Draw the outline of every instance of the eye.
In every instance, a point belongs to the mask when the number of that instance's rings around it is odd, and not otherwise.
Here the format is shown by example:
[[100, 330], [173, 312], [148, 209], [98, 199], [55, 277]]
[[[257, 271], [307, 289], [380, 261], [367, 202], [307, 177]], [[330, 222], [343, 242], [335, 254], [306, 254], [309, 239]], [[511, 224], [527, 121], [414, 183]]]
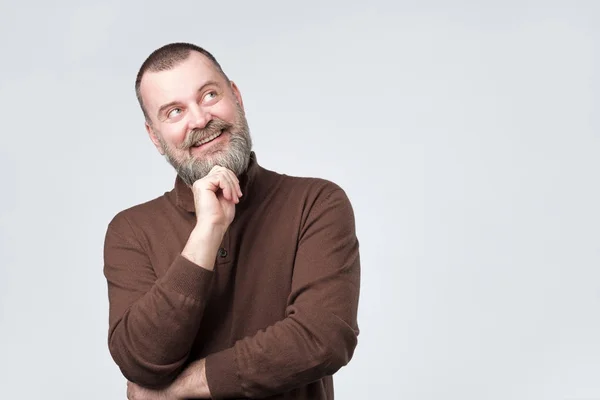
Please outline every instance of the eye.
[[209, 91], [204, 97], [204, 101], [207, 102], [208, 102], [216, 98], [217, 97], [217, 93], [214, 91]]
[[180, 108], [173, 108], [167, 113], [167, 117], [169, 118], [173, 118], [180, 114], [182, 111], [182, 109]]

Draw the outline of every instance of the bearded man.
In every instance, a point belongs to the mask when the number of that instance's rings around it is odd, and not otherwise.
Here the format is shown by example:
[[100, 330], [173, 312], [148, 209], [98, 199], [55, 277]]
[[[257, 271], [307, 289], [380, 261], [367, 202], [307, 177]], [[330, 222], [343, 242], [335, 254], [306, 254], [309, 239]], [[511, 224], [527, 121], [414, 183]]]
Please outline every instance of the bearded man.
[[104, 246], [104, 269], [110, 302], [108, 343], [111, 355], [128, 381], [128, 399], [244, 398], [305, 399], [333, 399], [333, 374], [349, 362], [355, 349], [358, 335], [357, 316], [360, 280], [359, 252], [352, 207], [344, 191], [330, 180], [288, 176], [260, 167], [253, 149], [240, 90], [223, 71], [216, 59], [207, 50], [189, 43], [171, 43], [156, 50], [143, 62], [134, 85], [151, 141], [177, 172], [173, 189], [162, 196], [119, 212], [108, 224]]

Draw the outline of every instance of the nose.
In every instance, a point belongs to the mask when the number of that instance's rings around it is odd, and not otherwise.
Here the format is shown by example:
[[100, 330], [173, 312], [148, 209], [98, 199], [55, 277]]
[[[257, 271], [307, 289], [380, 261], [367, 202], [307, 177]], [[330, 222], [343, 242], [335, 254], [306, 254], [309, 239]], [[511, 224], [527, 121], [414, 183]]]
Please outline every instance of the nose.
[[203, 129], [212, 119], [212, 115], [201, 107], [194, 103], [189, 109], [189, 115], [190, 117], [188, 123], [188, 127], [190, 131], [194, 129]]

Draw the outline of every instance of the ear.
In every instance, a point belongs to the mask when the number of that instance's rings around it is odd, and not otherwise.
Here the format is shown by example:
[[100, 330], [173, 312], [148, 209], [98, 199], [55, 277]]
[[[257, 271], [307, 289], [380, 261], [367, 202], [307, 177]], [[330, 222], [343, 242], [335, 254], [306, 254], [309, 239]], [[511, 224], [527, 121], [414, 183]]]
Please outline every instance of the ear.
[[243, 100], [239, 89], [236, 84], [232, 81], [230, 81], [231, 88], [241, 108], [244, 110]]
[[164, 155], [165, 153], [161, 143], [156, 134], [148, 122], [146, 120], [145, 125], [145, 126], [147, 133], [148, 133], [151, 140], [161, 155]]

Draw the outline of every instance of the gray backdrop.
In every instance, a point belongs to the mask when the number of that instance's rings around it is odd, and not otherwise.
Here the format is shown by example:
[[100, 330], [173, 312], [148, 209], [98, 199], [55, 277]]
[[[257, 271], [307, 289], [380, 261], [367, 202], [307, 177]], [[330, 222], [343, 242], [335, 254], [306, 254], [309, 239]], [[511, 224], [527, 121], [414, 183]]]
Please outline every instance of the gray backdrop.
[[148, 140], [132, 86], [139, 65], [152, 50], [170, 41], [191, 41], [210, 49], [241, 88], [260, 164], [281, 173], [329, 178], [345, 188], [355, 208], [362, 257], [363, 279], [359, 319], [362, 331], [353, 362], [336, 375], [337, 399], [600, 399], [600, 244], [599, 135], [600, 1], [401, 2], [397, 1], [284, 1], [41, 2], [1, 1], [0, 12], [1, 245], [0, 294], [0, 397], [4, 399], [125, 399], [125, 383], [107, 351], [107, 292], [102, 270], [102, 247], [107, 222], [120, 210], [160, 195], [172, 187], [175, 174]]

